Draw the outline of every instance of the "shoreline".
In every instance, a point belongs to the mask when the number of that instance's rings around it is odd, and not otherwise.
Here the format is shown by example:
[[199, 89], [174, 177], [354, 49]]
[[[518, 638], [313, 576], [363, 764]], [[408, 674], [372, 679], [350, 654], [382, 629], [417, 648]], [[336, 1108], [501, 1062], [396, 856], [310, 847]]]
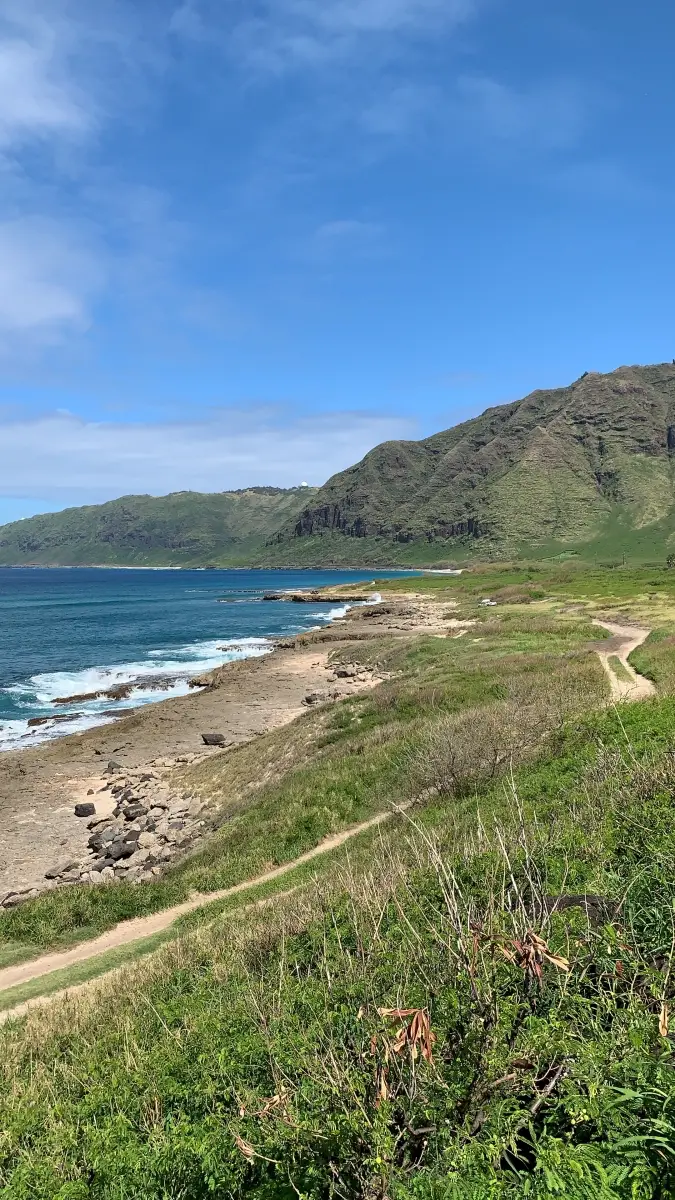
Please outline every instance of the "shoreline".
[[94, 563], [89, 564], [0, 564], [0, 570], [110, 570], [155, 571], [196, 571], [200, 572], [237, 571], [285, 572], [296, 571], [305, 573], [334, 571], [338, 572], [375, 571], [383, 574], [400, 573], [416, 575], [433, 569], [425, 567], [387, 566], [383, 567], [377, 566], [368, 567], [320, 566], [308, 567], [303, 565], [265, 566], [256, 565], [250, 566], [233, 566], [157, 565]]
[[[10, 701], [9, 710], [0, 714], [0, 763], [9, 755], [117, 722], [139, 709], [187, 694], [194, 677], [229, 662], [271, 653], [278, 639], [295, 635], [286, 633], [287, 619], [263, 619], [261, 631], [238, 634], [233, 628], [228, 635], [207, 636], [193, 643], [192, 662], [188, 661], [181, 667], [183, 644], [175, 646], [173, 655], [167, 650], [168, 661], [166, 670], [159, 666], [153, 669], [151, 642], [133, 659], [118, 661], [114, 654], [106, 661], [83, 666], [66, 663], [42, 675], [40, 670], [8, 682], [5, 686], [8, 691], [25, 691], [27, 700], [17, 708]], [[312, 572], [302, 570], [302, 587], [290, 580], [279, 594], [320, 591], [324, 596], [334, 590], [341, 594], [334, 599], [336, 607], [344, 603], [344, 591], [358, 588], [362, 592], [377, 588], [378, 578], [345, 579], [345, 570], [333, 572], [342, 578], [326, 580], [327, 571], [317, 572], [325, 585], [311, 579]], [[308, 627], [306, 618], [291, 622], [298, 634], [309, 628], [323, 628], [324, 620]], [[63, 689], [51, 691], [53, 675], [63, 675]], [[165, 569], [125, 567], [118, 569], [161, 571]], [[63, 570], [59, 568], [30, 567], [31, 571]], [[126, 689], [126, 695], [111, 695], [121, 687]], [[99, 568], [72, 567], [66, 570], [95, 570]], [[251, 626], [256, 625], [256, 618], [251, 616]], [[273, 581], [268, 581], [268, 589], [275, 586]], [[251, 601], [264, 598], [251, 595]], [[252, 590], [259, 588], [255, 580]], [[367, 573], [354, 571], [350, 575]], [[215, 583], [219, 587], [217, 571]]]
[[[117, 720], [84, 731], [58, 737], [34, 747], [7, 751], [0, 757], [0, 826], [3, 834], [0, 855], [0, 904], [12, 894], [11, 905], [55, 885], [46, 882], [46, 873], [58, 860], [86, 861], [89, 828], [74, 812], [75, 803], [90, 801], [97, 805], [107, 764], [113, 760], [122, 772], [148, 773], [154, 781], [147, 786], [177, 798], [182, 795], [181, 775], [188, 764], [225, 754], [243, 744], [278, 729], [308, 712], [310, 708], [352, 695], [380, 681], [378, 672], [359, 670], [337, 680], [330, 659], [334, 651], [343, 651], [361, 640], [386, 636], [409, 636], [411, 632], [426, 631], [444, 637], [456, 635], [447, 606], [403, 593], [377, 607], [354, 607], [343, 617], [277, 642], [271, 654], [230, 661], [206, 674], [200, 691], [135, 708]], [[203, 734], [222, 734], [224, 746], [211, 748], [203, 744]]]

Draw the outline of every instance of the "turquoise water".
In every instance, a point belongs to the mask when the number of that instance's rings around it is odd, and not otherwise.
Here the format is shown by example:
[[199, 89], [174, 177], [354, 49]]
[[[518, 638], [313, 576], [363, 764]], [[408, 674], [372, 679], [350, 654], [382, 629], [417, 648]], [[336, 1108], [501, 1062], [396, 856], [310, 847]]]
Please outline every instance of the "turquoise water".
[[[189, 691], [188, 678], [233, 659], [268, 653], [271, 638], [317, 626], [339, 613], [335, 607], [262, 601], [263, 593], [359, 582], [376, 582], [405, 572], [305, 571], [54, 569], [0, 569], [0, 749], [18, 748], [110, 721], [112, 709], [117, 712]], [[64, 706], [53, 703], [56, 698], [80, 695], [132, 682], [131, 695], [114, 703], [107, 697]], [[29, 727], [30, 718], [69, 714], [69, 720]]]

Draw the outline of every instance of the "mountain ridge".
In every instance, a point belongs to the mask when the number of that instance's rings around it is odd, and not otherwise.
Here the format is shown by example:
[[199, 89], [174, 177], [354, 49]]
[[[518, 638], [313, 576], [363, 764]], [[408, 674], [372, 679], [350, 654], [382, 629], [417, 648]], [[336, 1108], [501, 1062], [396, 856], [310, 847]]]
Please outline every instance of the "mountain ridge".
[[669, 538], [675, 510], [675, 484], [672, 457], [675, 446], [675, 363], [644, 367], [621, 367], [607, 375], [589, 371], [566, 388], [538, 389], [522, 399], [488, 409], [478, 416], [418, 442], [387, 442], [373, 449], [361, 462], [332, 477], [302, 511], [296, 522], [281, 529], [275, 539], [278, 548], [297, 547], [305, 538], [334, 541], [334, 535], [406, 545], [444, 546], [449, 554], [479, 545], [488, 553], [559, 542], [562, 546], [591, 543], [610, 522], [621, 515], [627, 534], [667, 521]]
[[160, 566], [247, 565], [274, 531], [298, 511], [312, 488], [301, 487], [286, 489], [263, 486], [219, 493], [175, 492], [166, 496], [128, 495], [103, 504], [69, 508], [59, 512], [27, 518], [0, 527], [0, 566], [26, 565], [63, 566], [83, 565]]
[[675, 549], [675, 362], [644, 366], [623, 366], [610, 373], [587, 372], [569, 386], [535, 391], [419, 441], [389, 441], [374, 447], [361, 461], [332, 476], [321, 488], [252, 488], [220, 493], [177, 492], [165, 497], [136, 496], [27, 519], [0, 527], [0, 565], [65, 565], [418, 566], [493, 557], [579, 553], [613, 557], [627, 551], [645, 560]]

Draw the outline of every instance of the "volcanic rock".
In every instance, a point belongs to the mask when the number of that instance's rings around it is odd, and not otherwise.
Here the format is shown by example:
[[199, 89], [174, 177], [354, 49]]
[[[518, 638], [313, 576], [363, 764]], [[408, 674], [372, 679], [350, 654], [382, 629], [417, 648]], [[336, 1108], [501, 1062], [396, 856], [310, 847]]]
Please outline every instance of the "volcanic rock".
[[222, 733], [202, 733], [201, 735], [203, 743], [207, 746], [224, 746], [226, 743], [226, 736]]
[[77, 817], [90, 817], [96, 814], [96, 809], [94, 803], [90, 802], [82, 802], [76, 804], [74, 810], [74, 815]]

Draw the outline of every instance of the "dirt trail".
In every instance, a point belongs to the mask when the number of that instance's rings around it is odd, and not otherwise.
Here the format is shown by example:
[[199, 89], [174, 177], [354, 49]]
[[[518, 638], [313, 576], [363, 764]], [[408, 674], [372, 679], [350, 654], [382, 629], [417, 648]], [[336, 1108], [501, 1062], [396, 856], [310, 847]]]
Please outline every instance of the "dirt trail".
[[[598, 649], [598, 655], [610, 682], [612, 702], [641, 700], [653, 695], [657, 692], [653, 683], [643, 676], [638, 675], [628, 661], [628, 657], [632, 651], [642, 644], [650, 633], [650, 629], [619, 624], [596, 619], [593, 623], [604, 628], [610, 632], [612, 637], [602, 649]], [[620, 678], [613, 668], [610, 661], [612, 657], [618, 658], [630, 679]]]
[[[111, 950], [144, 938], [168, 928], [177, 918], [202, 906], [240, 893], [276, 879], [309, 861], [339, 847], [350, 839], [390, 818], [394, 813], [409, 808], [408, 804], [383, 812], [357, 825], [329, 837], [296, 859], [237, 885], [208, 894], [195, 894], [187, 901], [143, 918], [135, 918], [121, 923], [97, 938], [60, 952], [54, 952], [0, 971], [0, 992], [85, 961]], [[10, 1016], [18, 1016], [34, 1003], [28, 1001], [14, 1008], [0, 1012], [0, 1025]], [[50, 994], [50, 1000], [70, 989]]]

